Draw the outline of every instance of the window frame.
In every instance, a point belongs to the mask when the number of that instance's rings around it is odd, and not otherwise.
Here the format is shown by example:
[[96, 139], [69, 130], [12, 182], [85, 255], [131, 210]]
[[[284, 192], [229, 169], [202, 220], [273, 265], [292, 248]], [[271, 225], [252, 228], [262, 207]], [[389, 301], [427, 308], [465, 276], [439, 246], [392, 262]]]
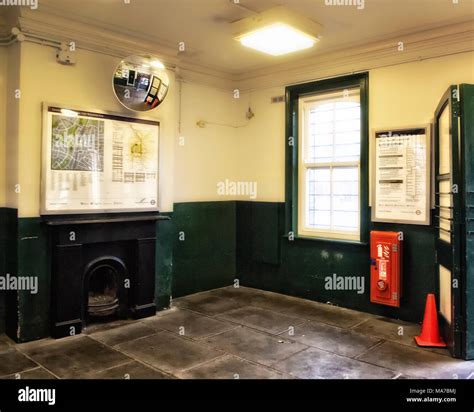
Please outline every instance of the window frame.
[[[292, 236], [297, 239], [308, 239], [332, 242], [346, 242], [358, 244], [368, 244], [370, 214], [369, 205], [369, 143], [368, 120], [368, 72], [328, 79], [286, 87], [286, 165], [285, 178], [286, 182], [285, 219], [287, 236]], [[301, 114], [300, 105], [300, 99], [320, 94], [340, 91], [358, 87], [360, 91], [361, 129], [359, 168], [359, 234], [346, 236], [342, 233], [330, 231], [316, 230], [312, 233], [300, 230], [300, 219], [302, 203], [300, 200], [301, 190], [299, 186], [300, 178], [300, 157], [302, 153], [300, 146], [301, 139], [299, 127]]]

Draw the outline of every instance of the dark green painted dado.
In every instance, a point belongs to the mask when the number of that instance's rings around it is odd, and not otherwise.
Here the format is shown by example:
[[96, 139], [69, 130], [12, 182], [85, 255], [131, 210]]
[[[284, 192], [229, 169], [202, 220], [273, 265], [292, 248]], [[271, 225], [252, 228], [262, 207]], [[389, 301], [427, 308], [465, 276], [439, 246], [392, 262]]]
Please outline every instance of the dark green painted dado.
[[173, 217], [173, 213], [163, 213], [163, 215], [171, 218], [171, 220], [158, 221], [157, 226], [156, 259], [156, 274], [155, 293], [157, 310], [165, 309], [169, 307], [171, 298], [172, 290], [173, 253], [173, 237], [174, 239]]
[[17, 223], [16, 244], [16, 257], [17, 261], [16, 270], [16, 276], [36, 277], [38, 281], [38, 294], [33, 294], [29, 291], [10, 292], [13, 303], [9, 304], [9, 309], [16, 307], [18, 311], [8, 310], [7, 315], [7, 334], [18, 342], [23, 342], [38, 339], [49, 335], [50, 275], [49, 277], [47, 238], [45, 229], [41, 224], [40, 218], [20, 218]]
[[175, 204], [173, 216], [175, 235], [173, 257], [173, 297], [178, 297], [231, 284], [235, 278], [236, 272], [236, 202], [230, 201], [228, 202], [213, 202], [183, 203]]
[[[434, 233], [432, 229], [416, 226], [397, 226], [378, 224], [371, 228], [383, 230], [402, 230], [405, 236], [404, 257], [404, 295], [401, 309], [387, 308], [369, 303], [369, 245], [315, 240], [297, 239], [291, 242], [285, 234], [285, 203], [229, 201], [223, 202], [175, 203], [174, 212], [167, 214], [172, 220], [157, 222], [156, 269], [156, 303], [159, 310], [169, 307], [171, 295], [177, 297], [224, 286], [231, 285], [237, 277], [242, 285], [339, 305], [368, 312], [419, 322], [422, 316], [425, 294], [434, 290]], [[47, 240], [40, 218], [18, 219], [14, 210], [1, 210], [0, 217], [3, 230], [1, 240], [5, 246], [0, 262], [3, 274], [8, 267], [8, 273], [39, 276], [40, 293], [36, 296], [25, 292], [9, 294], [9, 307], [16, 307], [18, 311], [8, 311], [7, 333], [21, 342], [49, 336], [49, 272], [47, 256]], [[352, 291], [329, 291], [325, 289], [325, 278], [335, 273], [340, 276], [365, 276], [365, 290], [362, 295]]]
[[[16, 226], [15, 222], [17, 217], [16, 210], [7, 208], [0, 208], [0, 276], [11, 272], [14, 266], [15, 259], [14, 258], [16, 251], [16, 246], [12, 240], [16, 235]], [[5, 332], [5, 320], [6, 314], [5, 309], [7, 294], [5, 291], [0, 291], [0, 333]]]
[[[296, 239], [291, 242], [285, 234], [285, 203], [237, 202], [237, 259], [238, 277], [242, 285], [333, 304], [368, 312], [411, 321], [418, 321], [422, 319], [426, 294], [435, 290], [435, 268], [434, 264], [435, 246], [435, 235], [433, 229], [419, 226], [379, 224], [371, 226], [373, 230], [404, 231], [404, 292], [401, 308], [396, 309], [370, 303], [370, 254], [368, 245], [319, 240]], [[341, 276], [363, 276], [365, 289], [360, 295], [357, 291], [337, 290], [325, 290], [325, 278], [334, 274]], [[281, 264], [276, 264], [261, 256], [280, 256]], [[268, 216], [264, 225], [259, 220], [261, 215]]]

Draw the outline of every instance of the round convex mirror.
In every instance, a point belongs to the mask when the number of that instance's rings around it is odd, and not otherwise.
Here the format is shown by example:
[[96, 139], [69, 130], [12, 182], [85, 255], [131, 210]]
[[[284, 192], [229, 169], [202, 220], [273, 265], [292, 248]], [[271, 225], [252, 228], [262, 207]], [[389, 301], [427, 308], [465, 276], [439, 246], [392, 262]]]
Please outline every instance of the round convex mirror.
[[163, 102], [167, 95], [169, 87], [169, 77], [163, 64], [158, 59], [148, 56], [141, 56], [135, 55], [127, 58], [120, 62], [116, 69], [113, 80], [114, 91], [117, 98], [127, 109], [142, 112], [152, 110], [159, 106]]

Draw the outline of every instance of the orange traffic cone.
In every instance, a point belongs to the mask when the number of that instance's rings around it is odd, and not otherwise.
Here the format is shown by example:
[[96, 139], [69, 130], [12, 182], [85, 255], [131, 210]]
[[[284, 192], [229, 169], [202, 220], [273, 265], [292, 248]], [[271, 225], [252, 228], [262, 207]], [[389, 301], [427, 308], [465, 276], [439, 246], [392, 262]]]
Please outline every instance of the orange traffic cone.
[[446, 347], [447, 345], [440, 336], [435, 298], [435, 294], [428, 294], [427, 297], [425, 309], [424, 318], [422, 325], [421, 332], [420, 336], [416, 336], [415, 340], [418, 346], [435, 347]]

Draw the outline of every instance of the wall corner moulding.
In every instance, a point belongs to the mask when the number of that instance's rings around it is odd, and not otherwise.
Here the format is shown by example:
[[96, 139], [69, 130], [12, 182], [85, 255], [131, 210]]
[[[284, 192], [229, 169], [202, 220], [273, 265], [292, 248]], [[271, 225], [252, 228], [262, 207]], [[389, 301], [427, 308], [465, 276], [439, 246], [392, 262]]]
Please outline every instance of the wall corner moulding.
[[[238, 74], [215, 68], [196, 64], [178, 53], [178, 49], [166, 45], [158, 40], [152, 41], [135, 36], [131, 33], [118, 32], [116, 27], [106, 27], [72, 19], [68, 16], [61, 15], [56, 11], [43, 7], [41, 11], [23, 10], [18, 20], [18, 25], [22, 32], [28, 35], [53, 39], [59, 41], [75, 41], [78, 48], [122, 57], [138, 53], [158, 56], [168, 66], [180, 67], [180, 77], [184, 80], [202, 84], [221, 89], [232, 90], [238, 87], [241, 91], [293, 84], [305, 81], [416, 61], [460, 53], [474, 51], [474, 28], [471, 21], [411, 33], [360, 46], [354, 46], [331, 52], [322, 53], [310, 58], [299, 59], [295, 61], [249, 70], [244, 73]], [[403, 51], [399, 51], [399, 42], [403, 42]]]
[[[361, 46], [356, 46], [318, 55], [314, 57], [272, 66], [270, 76], [268, 68], [252, 70], [237, 76], [236, 80], [240, 89], [244, 90], [273, 87], [295, 84], [307, 81], [357, 72], [365, 71], [377, 68], [467, 52], [474, 51], [474, 27], [470, 21], [465, 23], [450, 25], [396, 37]], [[403, 42], [403, 51], [399, 51], [399, 42]]]
[[152, 41], [135, 36], [131, 33], [116, 32], [112, 28], [102, 27], [92, 24], [74, 20], [69, 16], [63, 16], [51, 11], [46, 7], [42, 7], [41, 11], [23, 10], [17, 24], [21, 31], [28, 36], [52, 40], [58, 43], [74, 41], [78, 49], [84, 49], [89, 51], [111, 55], [122, 58], [139, 53], [138, 54], [159, 56], [168, 69], [179, 67], [181, 77], [185, 80], [197, 82], [224, 89], [232, 90], [235, 86], [235, 80], [233, 75], [219, 70], [193, 64], [186, 62], [183, 56], [178, 54], [178, 49], [162, 44], [158, 41]]

